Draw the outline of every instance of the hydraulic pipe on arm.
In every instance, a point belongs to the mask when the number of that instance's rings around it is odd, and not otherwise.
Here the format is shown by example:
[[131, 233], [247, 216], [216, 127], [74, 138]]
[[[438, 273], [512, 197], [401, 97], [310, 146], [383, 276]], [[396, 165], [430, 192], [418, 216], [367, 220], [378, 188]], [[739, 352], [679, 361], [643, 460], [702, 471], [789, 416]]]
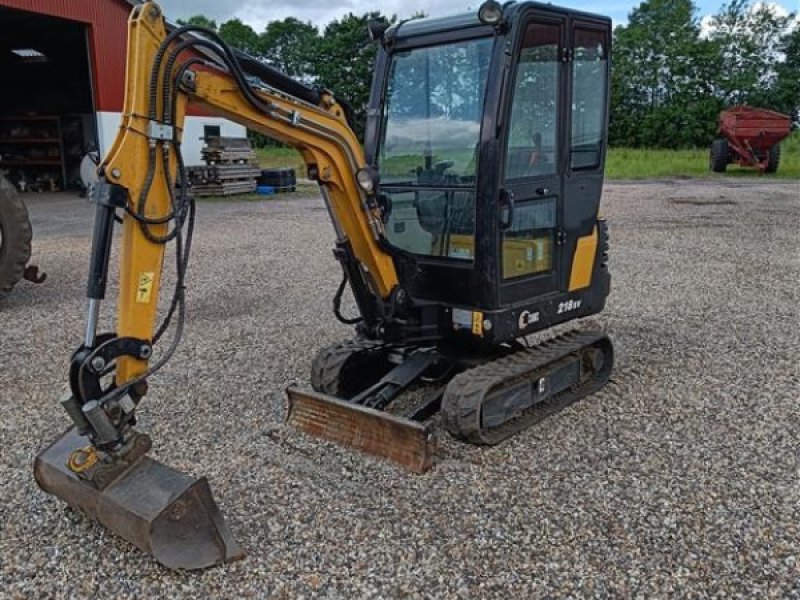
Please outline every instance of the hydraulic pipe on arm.
[[[248, 82], [237, 57], [215, 33], [191, 26], [168, 30], [158, 4], [148, 2], [135, 7], [129, 21], [124, 112], [117, 138], [100, 166], [100, 178], [95, 195], [96, 213], [88, 287], [89, 308], [83, 343], [73, 355], [70, 367], [70, 391], [60, 399], [75, 426], [37, 456], [34, 471], [41, 488], [62, 498], [172, 568], [199, 568], [242, 556], [216, 506], [205, 478], [194, 479], [145, 456], [151, 446], [149, 437], [134, 430], [136, 406], [147, 391], [147, 379], [168, 360], [181, 337], [184, 319], [184, 290], [195, 212], [180, 151], [187, 104], [192, 103], [298, 149], [311, 176], [319, 182], [337, 235], [337, 250], [366, 326], [375, 325], [376, 307], [390, 300], [398, 280], [392, 259], [377, 244], [384, 229], [377, 201], [358, 184], [357, 173], [366, 167], [362, 150], [346, 119], [343, 108], [328, 91], [314, 91], [268, 68], [261, 69], [266, 88], [253, 89]], [[99, 333], [100, 305], [106, 293], [114, 227], [121, 214], [122, 232], [119, 256], [117, 319], [114, 333]], [[175, 248], [175, 284], [162, 321], [157, 325], [159, 299], [162, 294], [162, 270], [168, 245]], [[171, 329], [170, 347], [154, 355], [153, 347]]]

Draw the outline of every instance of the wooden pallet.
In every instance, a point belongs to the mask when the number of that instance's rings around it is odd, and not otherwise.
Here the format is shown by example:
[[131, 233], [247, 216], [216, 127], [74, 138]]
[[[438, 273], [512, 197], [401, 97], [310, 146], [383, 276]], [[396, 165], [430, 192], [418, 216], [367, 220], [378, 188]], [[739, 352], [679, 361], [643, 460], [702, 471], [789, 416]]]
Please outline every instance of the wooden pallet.
[[242, 194], [255, 193], [256, 189], [256, 184], [255, 180], [236, 180], [213, 183], [206, 183], [192, 186], [192, 191], [196, 197], [219, 196], [224, 196]]

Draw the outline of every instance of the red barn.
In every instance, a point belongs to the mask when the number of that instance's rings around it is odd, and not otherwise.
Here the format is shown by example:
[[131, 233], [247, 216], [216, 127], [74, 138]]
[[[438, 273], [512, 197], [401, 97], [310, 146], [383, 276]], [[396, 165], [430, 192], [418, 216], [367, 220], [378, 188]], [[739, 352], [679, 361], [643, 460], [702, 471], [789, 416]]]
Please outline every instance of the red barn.
[[[123, 107], [127, 21], [131, 8], [139, 0], [0, 0], [0, 71], [4, 83], [0, 101], [0, 167], [17, 186], [62, 189], [71, 188], [79, 179], [79, 166], [82, 158], [90, 149], [99, 149], [101, 155], [110, 146], [117, 132]], [[184, 152], [188, 165], [200, 162], [201, 138], [207, 135], [244, 136], [244, 128], [225, 120], [213, 117], [193, 116], [187, 118], [184, 140]]]

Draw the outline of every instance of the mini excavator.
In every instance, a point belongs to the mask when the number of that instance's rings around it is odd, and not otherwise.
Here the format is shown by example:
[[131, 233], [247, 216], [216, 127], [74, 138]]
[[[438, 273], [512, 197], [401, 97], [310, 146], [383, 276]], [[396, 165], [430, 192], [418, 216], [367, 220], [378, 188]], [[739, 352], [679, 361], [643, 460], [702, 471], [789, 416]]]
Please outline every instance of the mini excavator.
[[[148, 457], [151, 438], [136, 429], [136, 414], [152, 376], [171, 358], [184, 330], [187, 272], [196, 210], [181, 154], [181, 134], [189, 102], [297, 149], [320, 190], [335, 231], [334, 255], [344, 275], [332, 302], [336, 318], [354, 327], [353, 338], [320, 350], [311, 367], [311, 389], [288, 389], [288, 421], [301, 430], [395, 462], [413, 472], [423, 472], [434, 464], [436, 433], [431, 417], [439, 412], [444, 429], [469, 444], [496, 444], [599, 389], [608, 381], [613, 363], [612, 343], [602, 332], [575, 330], [531, 346], [529, 335], [602, 310], [609, 291], [607, 224], [598, 216], [606, 152], [611, 24], [607, 18], [533, 2], [501, 4], [488, 0], [475, 13], [389, 24], [371, 21], [368, 32], [378, 48], [362, 146], [351, 128], [351, 110], [329, 90], [306, 85], [251, 57], [231, 49], [215, 32], [193, 26], [171, 26], [153, 1], [135, 6], [129, 21], [125, 106], [118, 137], [100, 166], [88, 284], [88, 315], [84, 339], [70, 359], [69, 389], [60, 400], [72, 426], [35, 458], [37, 483], [172, 568], [203, 568], [243, 556], [213, 499], [207, 479], [188, 476]], [[99, 307], [106, 293], [114, 228], [121, 224], [116, 327], [108, 333], [99, 330]], [[166, 248], [174, 247], [174, 286], [157, 311]], [[395, 400], [422, 381], [432, 392], [400, 412]], [[342, 315], [342, 295], [349, 284], [358, 315]]]

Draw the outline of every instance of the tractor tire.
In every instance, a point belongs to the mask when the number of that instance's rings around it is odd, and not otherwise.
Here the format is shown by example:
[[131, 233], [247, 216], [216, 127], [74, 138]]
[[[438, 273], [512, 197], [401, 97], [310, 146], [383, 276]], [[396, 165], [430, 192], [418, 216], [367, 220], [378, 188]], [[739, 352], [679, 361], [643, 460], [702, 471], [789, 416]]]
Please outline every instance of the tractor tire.
[[781, 151], [780, 144], [776, 144], [769, 148], [768, 154], [768, 158], [767, 165], [765, 169], [765, 173], [775, 173], [779, 167]]
[[31, 254], [31, 248], [32, 230], [26, 207], [11, 184], [6, 179], [0, 175], [0, 300], [6, 295], [23, 276], [24, 271]]
[[721, 138], [713, 140], [710, 151], [710, 159], [709, 166], [711, 171], [718, 173], [723, 173], [726, 171], [729, 160], [729, 150], [727, 140]]

